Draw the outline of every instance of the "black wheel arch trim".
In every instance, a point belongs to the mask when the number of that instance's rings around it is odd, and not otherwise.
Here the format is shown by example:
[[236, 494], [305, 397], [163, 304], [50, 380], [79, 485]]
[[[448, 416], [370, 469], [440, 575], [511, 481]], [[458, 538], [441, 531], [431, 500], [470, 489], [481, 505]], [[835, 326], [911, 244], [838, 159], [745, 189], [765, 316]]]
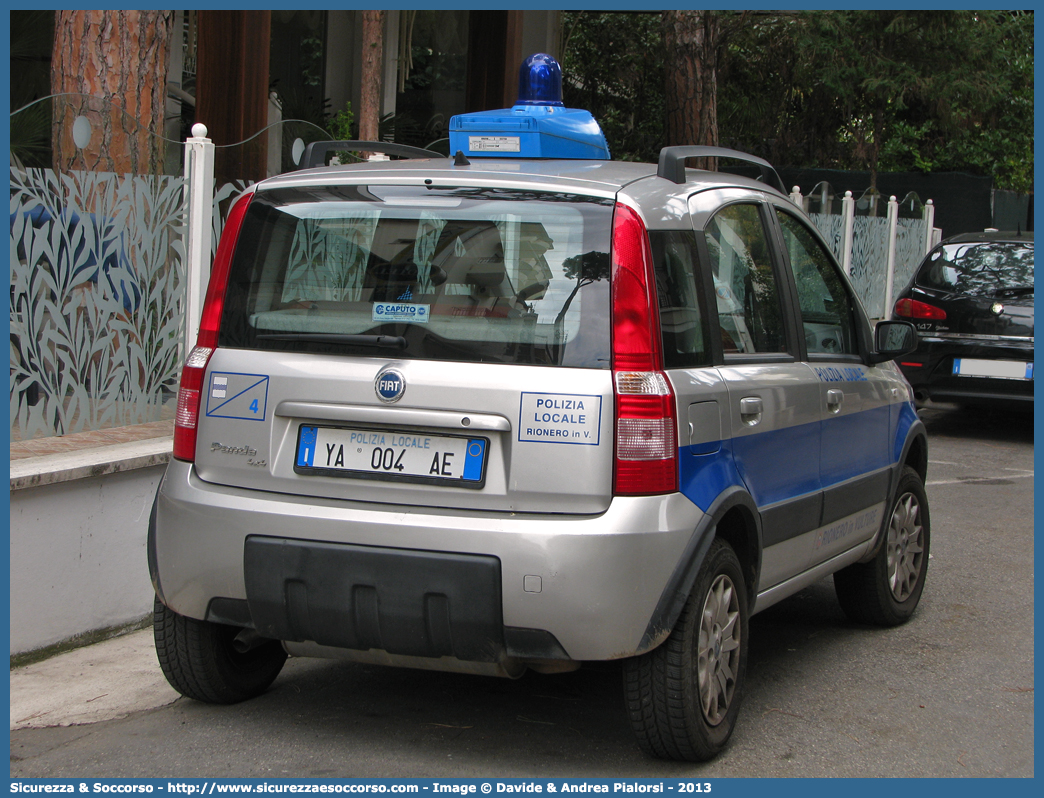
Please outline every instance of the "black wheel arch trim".
[[[869, 551], [857, 562], [864, 563], [872, 561], [877, 555], [886, 537], [886, 533], [890, 519], [889, 512], [896, 498], [896, 494], [904, 466], [909, 465], [921, 476], [923, 483], [927, 478], [927, 432], [922, 421], [918, 419], [911, 424], [908, 431], [901, 455], [891, 470], [891, 476], [886, 507], [878, 532]], [[909, 462], [911, 450], [919, 440], [923, 451], [923, 462], [913, 463]]]
[[911, 425], [907, 433], [902, 452], [898, 465], [900, 471], [901, 466], [907, 464], [910, 454], [910, 450], [915, 442], [920, 440], [924, 453], [924, 463], [911, 464], [921, 475], [926, 482], [927, 476], [927, 452], [928, 448], [927, 433], [926, 429], [922, 421], [918, 418]]
[[752, 562], [745, 562], [742, 552], [737, 552], [749, 583], [746, 587], [749, 603], [753, 603], [754, 593], [761, 564], [762, 540], [762, 524], [760, 514], [753, 499], [742, 486], [732, 486], [719, 495], [707, 510], [691, 536], [677, 565], [666, 584], [635, 654], [642, 654], [660, 645], [671, 632], [687, 601], [698, 573], [717, 533], [718, 524], [729, 511], [740, 507], [749, 515], [753, 528]]
[[160, 492], [165, 477], [165, 473], [158, 483], [149, 518], [147, 536], [147, 557], [150, 579], [156, 595], [162, 603], [166, 605], [160, 583], [156, 545], [157, 506]]

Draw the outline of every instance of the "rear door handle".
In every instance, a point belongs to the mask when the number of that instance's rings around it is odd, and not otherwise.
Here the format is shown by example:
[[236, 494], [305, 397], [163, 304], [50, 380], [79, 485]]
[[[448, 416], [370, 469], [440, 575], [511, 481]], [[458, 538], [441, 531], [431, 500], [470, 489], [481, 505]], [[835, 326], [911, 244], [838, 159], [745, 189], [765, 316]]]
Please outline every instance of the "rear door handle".
[[839, 411], [844, 398], [844, 391], [837, 389], [828, 389], [826, 395], [827, 406], [830, 411], [835, 413]]
[[740, 413], [742, 422], [749, 426], [753, 426], [759, 423], [762, 417], [763, 411], [763, 400], [759, 397], [745, 397], [740, 400]]

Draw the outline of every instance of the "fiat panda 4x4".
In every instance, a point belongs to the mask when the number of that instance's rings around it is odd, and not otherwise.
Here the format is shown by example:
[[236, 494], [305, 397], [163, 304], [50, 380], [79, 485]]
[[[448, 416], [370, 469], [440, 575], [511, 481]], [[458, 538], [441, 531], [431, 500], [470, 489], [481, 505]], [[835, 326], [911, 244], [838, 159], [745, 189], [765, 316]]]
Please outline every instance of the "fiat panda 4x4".
[[[158, 657], [169, 682], [184, 695], [206, 702], [234, 702], [259, 694], [273, 682], [289, 654], [510, 676], [572, 670], [585, 661], [623, 660], [626, 711], [643, 750], [660, 757], [700, 761], [716, 755], [732, 733], [740, 706], [751, 615], [831, 574], [843, 609], [855, 620], [893, 626], [913, 614], [924, 586], [929, 548], [925, 432], [893, 357], [913, 349], [917, 335], [906, 321], [881, 322], [874, 333], [846, 277], [808, 219], [773, 183], [776, 174], [764, 161], [728, 150], [665, 148], [658, 165], [612, 162], [591, 115], [563, 108], [553, 93], [557, 64], [534, 56], [523, 67], [519, 104], [511, 109], [453, 118], [450, 158], [434, 156], [299, 170], [252, 185], [230, 211], [215, 258], [196, 347], [188, 355], [179, 387], [173, 458], [159, 488], [148, 537]], [[761, 179], [685, 167], [692, 156], [747, 161]], [[305, 160], [323, 162], [323, 150], [394, 146], [339, 143], [313, 145]]]

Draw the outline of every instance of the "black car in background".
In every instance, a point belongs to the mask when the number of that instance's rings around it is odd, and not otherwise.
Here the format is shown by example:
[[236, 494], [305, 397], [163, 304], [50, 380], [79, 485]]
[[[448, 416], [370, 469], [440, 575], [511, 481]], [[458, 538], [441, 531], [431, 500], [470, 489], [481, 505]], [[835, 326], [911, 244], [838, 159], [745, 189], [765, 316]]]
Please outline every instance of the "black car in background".
[[988, 231], [977, 234], [964, 234], [945, 240], [929, 252], [894, 305], [893, 318], [914, 322], [919, 334], [918, 351], [899, 360], [899, 366], [913, 387], [918, 406], [933, 402], [972, 404], [1004, 402], [1033, 403], [1034, 321], [1034, 254], [1033, 233]]

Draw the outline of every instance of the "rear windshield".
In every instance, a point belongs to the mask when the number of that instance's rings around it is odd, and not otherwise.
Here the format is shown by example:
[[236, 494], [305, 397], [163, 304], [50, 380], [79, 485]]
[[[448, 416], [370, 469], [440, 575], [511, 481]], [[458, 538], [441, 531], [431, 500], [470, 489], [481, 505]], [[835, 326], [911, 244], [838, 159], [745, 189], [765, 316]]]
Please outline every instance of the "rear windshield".
[[994, 297], [1029, 295], [1033, 294], [1033, 245], [1014, 242], [987, 242], [983, 243], [959, 243], [943, 245], [934, 250], [918, 271], [915, 282], [922, 287], [977, 296]]
[[609, 368], [609, 252], [612, 200], [560, 194], [489, 189], [434, 189], [398, 186], [336, 186], [259, 192], [250, 205], [234, 256], [219, 338], [221, 346], [407, 358]]

